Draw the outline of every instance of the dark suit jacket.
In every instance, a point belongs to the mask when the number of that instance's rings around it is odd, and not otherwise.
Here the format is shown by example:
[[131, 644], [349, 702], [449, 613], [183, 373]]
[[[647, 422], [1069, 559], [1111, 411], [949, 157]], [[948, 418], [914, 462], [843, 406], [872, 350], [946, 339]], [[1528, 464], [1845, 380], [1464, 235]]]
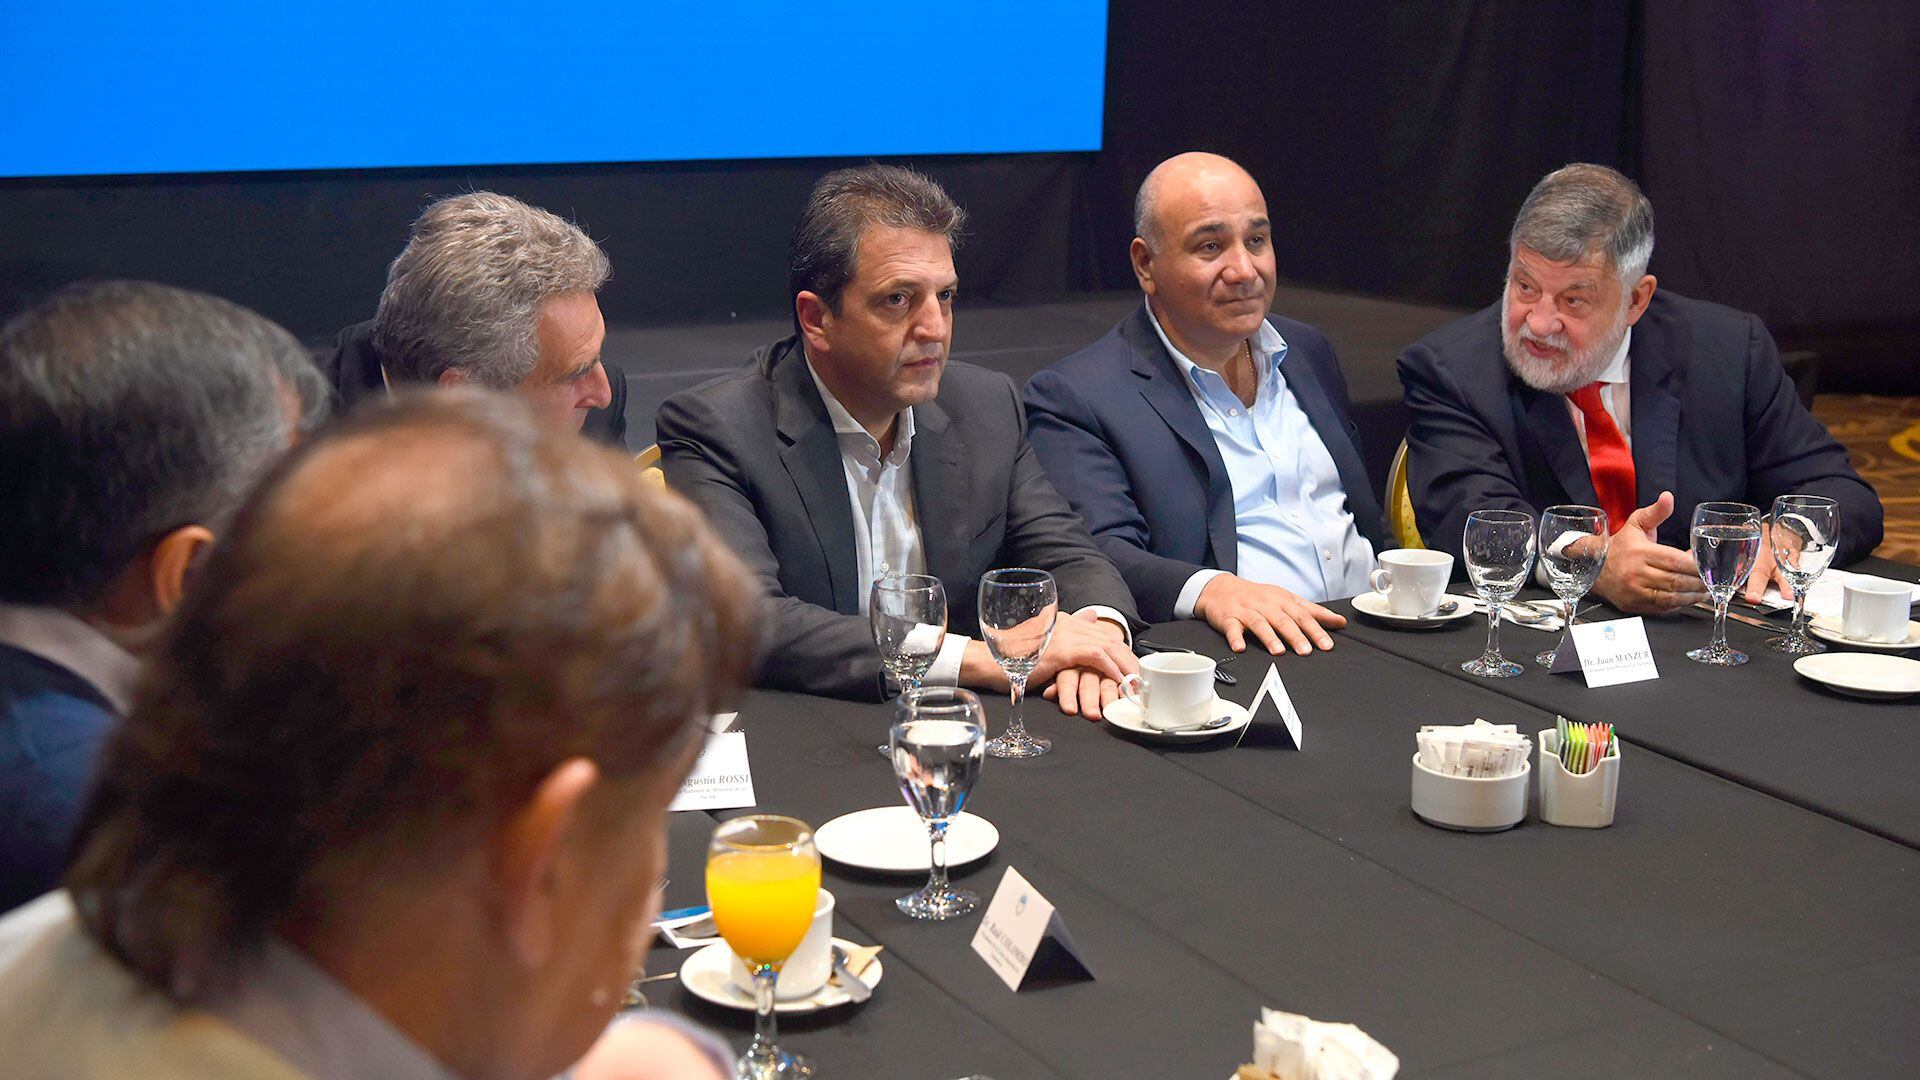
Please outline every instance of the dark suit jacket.
[[[1637, 506], [1651, 504], [1663, 490], [1675, 494], [1675, 511], [1657, 530], [1660, 543], [1686, 549], [1695, 504], [1724, 498], [1751, 503], [1766, 512], [1777, 495], [1796, 493], [1827, 495], [1840, 503], [1839, 564], [1870, 554], [1882, 538], [1882, 508], [1874, 491], [1850, 466], [1846, 452], [1804, 406], [1785, 375], [1774, 342], [1756, 317], [1659, 289], [1633, 330], [1630, 347], [1629, 406]], [[1401, 353], [1398, 368], [1413, 421], [1408, 435], [1408, 478], [1417, 520], [1426, 544], [1459, 556], [1466, 515], [1477, 508], [1504, 508], [1534, 512], [1557, 503], [1597, 504], [1587, 462], [1563, 396], [1535, 391], [1511, 374], [1502, 354], [1499, 324], [1503, 305], [1497, 304], [1436, 331]]]
[[[1217, 446], [1182, 372], [1155, 332], [1142, 303], [1099, 341], [1036, 374], [1025, 388], [1029, 436], [1050, 480], [1084, 519], [1098, 546], [1119, 568], [1148, 621], [1168, 621], [1185, 583], [1202, 568], [1237, 570], [1237, 528], [1231, 482]], [[1378, 550], [1384, 546], [1384, 518], [1359, 452], [1345, 381], [1330, 343], [1310, 325], [1272, 315], [1268, 319], [1289, 344], [1282, 375], [1335, 462], [1357, 529]]]
[[[336, 413], [348, 411], [364, 397], [383, 393], [385, 385], [381, 371], [381, 360], [372, 343], [372, 319], [344, 328], [337, 336], [333, 350], [316, 361], [334, 390]], [[625, 449], [627, 384], [623, 369], [608, 363], [605, 368], [611, 392], [610, 404], [606, 408], [588, 410], [581, 433], [592, 440]]]
[[[746, 369], [673, 396], [661, 406], [656, 423], [667, 484], [695, 501], [763, 583], [771, 598], [759, 682], [772, 687], [878, 700], [884, 693], [880, 658], [859, 605], [853, 514], [836, 434], [795, 335], [756, 353]], [[976, 634], [978, 580], [988, 569], [1023, 565], [1048, 570], [1056, 577], [1063, 612], [1099, 603], [1136, 616], [1126, 585], [1046, 478], [1024, 437], [1022, 411], [1012, 381], [1002, 375], [950, 360], [934, 402], [914, 407], [915, 430], [909, 464], [927, 572], [941, 579], [947, 593], [950, 632]]]
[[75, 672], [32, 653], [0, 643], [0, 914], [57, 887], [66, 865], [70, 835], [78, 819], [100, 745], [118, 719], [104, 696]]

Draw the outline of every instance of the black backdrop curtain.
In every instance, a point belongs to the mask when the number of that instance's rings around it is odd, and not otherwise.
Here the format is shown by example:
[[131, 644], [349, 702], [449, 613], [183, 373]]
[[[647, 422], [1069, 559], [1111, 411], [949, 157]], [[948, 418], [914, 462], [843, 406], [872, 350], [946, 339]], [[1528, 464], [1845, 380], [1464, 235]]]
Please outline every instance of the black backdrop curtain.
[[[970, 301], [1027, 301], [1132, 284], [1125, 256], [1134, 186], [1155, 161], [1182, 149], [1209, 148], [1241, 159], [1263, 185], [1278, 226], [1282, 275], [1304, 284], [1479, 307], [1496, 296], [1510, 219], [1527, 189], [1545, 172], [1572, 159], [1612, 163], [1641, 178], [1654, 200], [1659, 234], [1653, 268], [1672, 289], [1759, 312], [1788, 345], [1814, 344], [1826, 355], [1827, 387], [1920, 388], [1920, 4], [1905, 0], [1459, 0], [1393, 3], [1113, 0], [1110, 13], [1105, 149], [1097, 153], [919, 159], [973, 214], [959, 266]], [[577, 218], [608, 246], [616, 275], [602, 301], [612, 322], [659, 324], [783, 312], [786, 237], [807, 185], [833, 161], [757, 161], [570, 167], [0, 181], [0, 314], [73, 278], [135, 275], [208, 290], [250, 305], [311, 338], [368, 315], [409, 220], [433, 195], [491, 186]], [[877, 123], [932, 123], [960, 102], [875, 88]]]

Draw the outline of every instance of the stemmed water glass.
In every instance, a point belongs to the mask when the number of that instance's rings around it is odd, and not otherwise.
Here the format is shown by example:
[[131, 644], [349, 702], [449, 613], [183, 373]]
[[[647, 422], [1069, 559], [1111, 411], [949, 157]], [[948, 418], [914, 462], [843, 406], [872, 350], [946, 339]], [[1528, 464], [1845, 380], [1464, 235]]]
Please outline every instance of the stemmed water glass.
[[821, 881], [820, 859], [809, 826], [795, 819], [776, 815], [748, 815], [719, 824], [710, 843], [706, 871], [707, 893], [716, 929], [752, 974], [756, 1018], [754, 1039], [736, 1067], [736, 1080], [779, 1080], [814, 1076], [813, 1066], [804, 1058], [788, 1054], [776, 1046], [775, 991], [779, 970], [802, 940], [812, 923]]
[[1762, 529], [1759, 510], [1752, 505], [1734, 502], [1704, 502], [1696, 505], [1691, 524], [1691, 546], [1698, 571], [1714, 605], [1714, 636], [1707, 646], [1689, 651], [1687, 658], [1713, 666], [1734, 666], [1747, 663], [1748, 655], [1730, 647], [1726, 639], [1726, 613], [1732, 597], [1748, 580], [1760, 550]]
[[980, 582], [978, 602], [981, 631], [992, 657], [1010, 679], [1012, 715], [1007, 731], [986, 743], [986, 753], [1001, 758], [1037, 757], [1050, 751], [1051, 741], [1029, 735], [1022, 721], [1026, 682], [1051, 638], [1058, 612], [1057, 586], [1051, 574], [1039, 569], [1010, 568], [989, 571]]
[[904, 689], [918, 687], [938, 655], [944, 642], [947, 622], [947, 603], [944, 588], [938, 577], [921, 574], [895, 574], [877, 578], [870, 589], [869, 608], [871, 635], [880, 653], [885, 672]]
[[[942, 582], [935, 576], [920, 574], [892, 574], [875, 579], [869, 594], [870, 633], [881, 656], [884, 671], [903, 690], [919, 687], [943, 646], [947, 622], [947, 601]], [[877, 747], [882, 756], [892, 756], [888, 746]]]
[[1489, 624], [1486, 648], [1481, 657], [1462, 663], [1462, 670], [1472, 675], [1491, 678], [1515, 677], [1522, 672], [1522, 665], [1505, 659], [1499, 651], [1498, 630], [1505, 604], [1515, 596], [1528, 577], [1534, 561], [1536, 537], [1534, 516], [1526, 512], [1503, 510], [1475, 510], [1468, 515], [1463, 534], [1463, 559], [1473, 586], [1487, 607]]
[[1828, 497], [1805, 495], [1784, 495], [1776, 498], [1772, 507], [1770, 541], [1777, 568], [1794, 591], [1795, 610], [1789, 634], [1769, 640], [1768, 647], [1792, 655], [1806, 655], [1825, 651], [1825, 647], [1806, 634], [1805, 607], [1807, 592], [1830, 564], [1836, 552], [1839, 523], [1836, 501]]
[[1538, 533], [1538, 556], [1544, 567], [1549, 586], [1564, 605], [1563, 632], [1555, 648], [1536, 654], [1536, 662], [1549, 670], [1554, 664], [1559, 650], [1568, 647], [1579, 601], [1591, 590], [1603, 567], [1610, 543], [1609, 521], [1605, 512], [1598, 508], [1580, 505], [1549, 506], [1541, 515]]
[[928, 826], [931, 845], [930, 876], [924, 888], [896, 900], [897, 907], [913, 918], [939, 921], [967, 914], [976, 909], [981, 898], [973, 892], [951, 888], [948, 881], [945, 834], [952, 821], [961, 813], [980, 772], [985, 750], [985, 711], [977, 695], [963, 688], [943, 687], [907, 688], [896, 703], [897, 721], [891, 728], [889, 741], [895, 772], [908, 803]]

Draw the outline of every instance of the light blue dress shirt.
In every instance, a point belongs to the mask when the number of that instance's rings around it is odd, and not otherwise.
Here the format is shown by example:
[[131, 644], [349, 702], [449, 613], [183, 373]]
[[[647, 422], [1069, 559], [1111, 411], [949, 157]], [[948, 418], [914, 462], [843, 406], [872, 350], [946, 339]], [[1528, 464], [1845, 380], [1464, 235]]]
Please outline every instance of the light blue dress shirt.
[[[1251, 343], [1259, 381], [1254, 405], [1248, 409], [1219, 373], [1197, 365], [1171, 343], [1148, 304], [1148, 320], [1183, 373], [1228, 472], [1233, 493], [1237, 538], [1237, 575], [1243, 579], [1282, 587], [1314, 602], [1346, 598], [1368, 590], [1375, 559], [1371, 544], [1358, 532], [1333, 458], [1280, 372], [1289, 348], [1279, 331], [1264, 320]], [[1208, 569], [1196, 573], [1184, 587], [1175, 607], [1175, 617], [1190, 618], [1204, 584], [1223, 571]]]

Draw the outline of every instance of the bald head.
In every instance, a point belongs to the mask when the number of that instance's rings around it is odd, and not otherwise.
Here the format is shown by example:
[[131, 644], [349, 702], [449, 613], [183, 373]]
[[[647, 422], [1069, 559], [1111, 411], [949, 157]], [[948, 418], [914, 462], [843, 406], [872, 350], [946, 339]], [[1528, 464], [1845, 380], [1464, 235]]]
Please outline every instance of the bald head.
[[1143, 182], [1136, 203], [1136, 236], [1129, 249], [1133, 267], [1152, 313], [1174, 346], [1195, 363], [1217, 370], [1249, 344], [1272, 302], [1276, 278], [1271, 224], [1264, 198], [1253, 178], [1232, 160], [1209, 153], [1184, 153], [1159, 164]]
[[1196, 188], [1211, 188], [1221, 186], [1249, 185], [1257, 195], [1258, 186], [1244, 169], [1227, 157], [1205, 152], [1186, 152], [1167, 159], [1154, 168], [1143, 181], [1137, 193], [1135, 205], [1135, 234], [1153, 247], [1161, 246], [1166, 236], [1161, 208], [1163, 199], [1169, 192], [1178, 197], [1189, 195]]

